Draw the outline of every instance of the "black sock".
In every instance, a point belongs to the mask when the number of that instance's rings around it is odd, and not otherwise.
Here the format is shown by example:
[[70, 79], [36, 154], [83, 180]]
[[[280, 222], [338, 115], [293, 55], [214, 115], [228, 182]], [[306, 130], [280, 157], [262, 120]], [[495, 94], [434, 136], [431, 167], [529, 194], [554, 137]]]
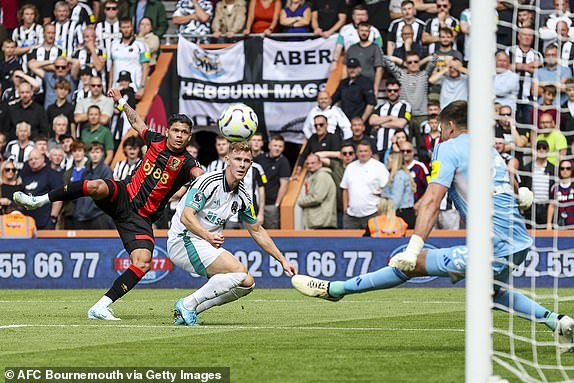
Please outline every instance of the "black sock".
[[108, 297], [114, 302], [123, 296], [133, 288], [140, 281], [144, 274], [142, 271], [136, 268], [132, 265], [121, 275], [115, 280], [113, 284], [111, 289], [105, 294]]
[[81, 197], [87, 196], [87, 190], [84, 191], [84, 183], [88, 184], [87, 181], [77, 181], [69, 184], [61, 188], [55, 189], [49, 192], [48, 195], [50, 201], [69, 201], [77, 199]]

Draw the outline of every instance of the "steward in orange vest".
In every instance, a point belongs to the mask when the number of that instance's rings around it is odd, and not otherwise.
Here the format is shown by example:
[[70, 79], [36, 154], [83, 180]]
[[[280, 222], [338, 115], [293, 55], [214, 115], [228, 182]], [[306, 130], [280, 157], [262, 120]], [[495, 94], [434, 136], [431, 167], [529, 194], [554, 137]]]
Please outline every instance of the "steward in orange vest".
[[31, 238], [36, 236], [36, 227], [34, 219], [21, 213], [19, 210], [14, 210], [10, 213], [6, 214], [0, 216], [0, 238], [5, 239], [10, 239]]

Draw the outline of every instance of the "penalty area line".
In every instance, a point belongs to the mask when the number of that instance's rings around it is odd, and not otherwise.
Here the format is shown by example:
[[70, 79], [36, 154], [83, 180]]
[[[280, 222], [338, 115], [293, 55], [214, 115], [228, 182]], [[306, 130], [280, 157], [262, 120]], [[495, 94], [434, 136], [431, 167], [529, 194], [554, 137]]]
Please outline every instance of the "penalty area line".
[[265, 326], [215, 325], [203, 325], [191, 327], [185, 326], [163, 325], [131, 325], [115, 324], [111, 325], [85, 324], [12, 324], [10, 325], [0, 325], [0, 329], [45, 328], [104, 328], [153, 328], [176, 329], [188, 329], [198, 331], [204, 329], [215, 330], [213, 329], [230, 330], [289, 330], [312, 331], [358, 331], [362, 332], [369, 331], [392, 332], [402, 331], [407, 332], [419, 331], [438, 332], [464, 332], [464, 329], [456, 328], [445, 328], [441, 329], [431, 328], [402, 328], [380, 327], [330, 327], [308, 326]]

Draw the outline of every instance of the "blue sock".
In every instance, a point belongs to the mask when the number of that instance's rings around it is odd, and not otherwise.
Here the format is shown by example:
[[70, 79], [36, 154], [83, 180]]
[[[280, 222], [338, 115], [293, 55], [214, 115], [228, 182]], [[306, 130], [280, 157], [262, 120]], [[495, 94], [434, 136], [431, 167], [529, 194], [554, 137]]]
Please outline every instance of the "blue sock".
[[345, 281], [341, 281], [331, 282], [329, 285], [329, 294], [334, 297], [344, 296], [343, 295], [363, 292], [367, 291], [392, 288], [405, 282], [409, 279], [405, 274], [396, 268], [389, 267], [385, 267], [376, 271], [358, 276]]
[[513, 305], [512, 309], [522, 317], [526, 319], [539, 321], [543, 323], [552, 330], [555, 330], [557, 321], [557, 314], [552, 312], [531, 299], [520, 293], [513, 291], [501, 290], [496, 293], [494, 300], [495, 302], [508, 308], [510, 307], [511, 298]]

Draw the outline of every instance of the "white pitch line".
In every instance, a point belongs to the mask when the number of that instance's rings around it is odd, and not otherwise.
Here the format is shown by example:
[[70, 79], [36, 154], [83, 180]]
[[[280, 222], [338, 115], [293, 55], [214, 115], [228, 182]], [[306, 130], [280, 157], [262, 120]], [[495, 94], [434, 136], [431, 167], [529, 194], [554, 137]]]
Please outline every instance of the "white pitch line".
[[[465, 301], [437, 301], [397, 300], [387, 299], [377, 300], [354, 300], [347, 299], [337, 302], [337, 304], [360, 303], [372, 304], [374, 303], [385, 304], [391, 303], [414, 304], [461, 304]], [[67, 303], [93, 303], [93, 300], [0, 300], [0, 304], [7, 303], [5, 304], [14, 303], [46, 303], [50, 304]], [[306, 297], [301, 299], [276, 299], [272, 300], [266, 299], [252, 299], [244, 300], [241, 302], [273, 303], [300, 303], [308, 300]], [[175, 298], [173, 299], [161, 299], [135, 300], [137, 299], [123, 301], [122, 304], [129, 303], [165, 302], [175, 302]], [[323, 301], [317, 300], [317, 302], [329, 303]]]
[[64, 328], [69, 327], [80, 328], [84, 327], [115, 328], [152, 328], [175, 329], [188, 329], [191, 331], [198, 331], [203, 329], [240, 330], [290, 330], [313, 331], [379, 331], [383, 332], [388, 331], [400, 331], [411, 332], [415, 331], [438, 332], [464, 332], [464, 329], [450, 328], [439, 329], [421, 328], [387, 328], [379, 327], [375, 328], [365, 327], [322, 327], [312, 326], [308, 327], [302, 326], [242, 326], [224, 325], [220, 326], [208, 325], [204, 325], [191, 327], [185, 326], [153, 325], [126, 325], [116, 324], [112, 325], [82, 324], [14, 324], [10, 325], [1, 325], [0, 329], [32, 328], [39, 327], [52, 327]]

